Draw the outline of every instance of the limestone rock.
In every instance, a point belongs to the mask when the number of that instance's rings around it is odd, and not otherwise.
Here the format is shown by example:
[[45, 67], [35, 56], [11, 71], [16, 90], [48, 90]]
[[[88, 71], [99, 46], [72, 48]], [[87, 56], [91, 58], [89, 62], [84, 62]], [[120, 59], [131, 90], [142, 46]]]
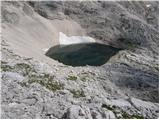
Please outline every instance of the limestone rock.
[[84, 107], [81, 107], [77, 105], [73, 105], [69, 108], [68, 109], [66, 114], [66, 118], [69, 119], [91, 119], [91, 117], [92, 119], [91, 114], [88, 108], [83, 106]]
[[[129, 119], [134, 118], [157, 119], [159, 114], [159, 75], [158, 30], [158, 1], [83, 1], [1, 1], [2, 25], [2, 41], [0, 54], [1, 64], [1, 118], [4, 119], [62, 119], [60, 118], [77, 119], [110, 119], [114, 118]], [[109, 57], [108, 61], [99, 66], [91, 66], [87, 64], [86, 66], [74, 66], [62, 64], [57, 60], [49, 58], [45, 53], [51, 48], [59, 45], [59, 35], [60, 31], [70, 38], [72, 36], [88, 36], [94, 39], [97, 43], [120, 49], [115, 55]], [[75, 52], [80, 48], [76, 47], [73, 49], [75, 57], [80, 55]], [[92, 53], [97, 55], [97, 50]], [[70, 59], [71, 56], [66, 57]], [[64, 49], [62, 48], [62, 54]], [[82, 62], [81, 60], [77, 61]]]

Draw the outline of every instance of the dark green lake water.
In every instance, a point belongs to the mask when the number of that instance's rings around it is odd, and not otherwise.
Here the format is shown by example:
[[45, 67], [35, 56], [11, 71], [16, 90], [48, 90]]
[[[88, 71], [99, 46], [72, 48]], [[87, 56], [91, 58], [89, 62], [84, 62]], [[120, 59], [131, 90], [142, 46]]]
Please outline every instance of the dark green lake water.
[[67, 65], [76, 66], [83, 66], [87, 65], [94, 66], [99, 66], [105, 64], [111, 57], [117, 53], [120, 49], [116, 48], [106, 45], [104, 45], [96, 43], [90, 43], [88, 44], [79, 44], [64, 46], [56, 46], [49, 49], [46, 54], [49, 57], [59, 61], [60, 62]]

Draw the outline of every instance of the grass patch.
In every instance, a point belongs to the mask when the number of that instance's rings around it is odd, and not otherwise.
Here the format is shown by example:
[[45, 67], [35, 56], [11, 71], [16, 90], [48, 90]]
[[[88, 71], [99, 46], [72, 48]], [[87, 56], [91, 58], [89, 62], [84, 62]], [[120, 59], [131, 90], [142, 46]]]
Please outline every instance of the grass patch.
[[122, 117], [125, 119], [135, 119], [133, 118], [140, 119], [144, 119], [144, 117], [139, 115], [134, 114], [132, 115], [127, 114], [129, 113], [123, 112], [122, 113]]
[[19, 84], [23, 87], [28, 87], [28, 86], [27, 82], [18, 82], [18, 84]]
[[31, 75], [29, 80], [28, 83], [30, 83], [28, 84], [37, 83], [45, 87], [50, 90], [54, 91], [63, 89], [64, 86], [63, 85], [59, 83], [54, 80], [54, 76], [52, 76], [48, 74], [43, 74], [45, 75], [36, 76], [38, 75]]
[[[135, 114], [131, 115], [123, 111], [124, 112], [121, 112], [123, 120], [124, 119], [144, 119], [144, 117], [140, 115]], [[101, 107], [103, 108], [107, 108], [106, 109], [111, 111], [116, 115], [117, 112], [115, 110], [116, 106], [113, 105], [113, 106], [108, 105], [104, 104], [103, 103]], [[118, 119], [120, 119], [119, 117]]]
[[36, 72], [32, 66], [25, 63], [19, 63], [13, 66], [7, 65], [6, 62], [0, 62], [2, 63], [1, 66], [2, 71], [6, 72], [7, 71], [11, 71], [9, 72], [13, 71], [23, 74], [23, 76], [26, 76], [33, 73], [37, 73]]
[[105, 78], [101, 77], [97, 77], [97, 78], [103, 80], [107, 80]]
[[69, 75], [67, 78], [67, 80], [77, 81], [76, 80], [78, 79], [76, 78], [78, 77], [74, 76]]
[[1, 61], [1, 64], [7, 64], [9, 62], [4, 61]]
[[8, 63], [4, 61], [1, 61], [1, 71], [7, 72], [5, 71], [10, 71], [14, 68], [12, 67], [6, 64]]
[[8, 65], [1, 64], [1, 67], [2, 71], [6, 72], [7, 71], [12, 71], [13, 69], [14, 68]]
[[32, 73], [36, 73], [36, 72], [32, 66], [25, 63], [19, 63], [15, 65], [14, 68], [21, 71], [24, 76], [28, 75]]
[[23, 76], [27, 76], [29, 80], [26, 82], [19, 82], [19, 84], [23, 87], [27, 87], [31, 84], [33, 83], [37, 83], [45, 87], [50, 90], [54, 91], [63, 89], [64, 86], [63, 85], [59, 83], [54, 80], [54, 76], [49, 74], [45, 74], [45, 73], [39, 75], [35, 70], [34, 67], [28, 64], [24, 63], [19, 63], [13, 66], [13, 67], [8, 65], [7, 66], [5, 62], [2, 62], [2, 63], [1, 67], [2, 71], [12, 71], [16, 72], [15, 71], [19, 73], [23, 74]]

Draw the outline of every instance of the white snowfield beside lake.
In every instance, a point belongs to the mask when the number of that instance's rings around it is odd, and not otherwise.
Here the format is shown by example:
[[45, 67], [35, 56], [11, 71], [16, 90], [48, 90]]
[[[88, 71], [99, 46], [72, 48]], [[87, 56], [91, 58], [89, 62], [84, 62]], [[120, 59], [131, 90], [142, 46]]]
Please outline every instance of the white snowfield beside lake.
[[60, 45], [68, 45], [75, 44], [88, 43], [92, 43], [96, 42], [95, 39], [92, 38], [88, 36], [73, 36], [69, 37], [64, 34], [65, 33], [59, 32], [59, 41]]

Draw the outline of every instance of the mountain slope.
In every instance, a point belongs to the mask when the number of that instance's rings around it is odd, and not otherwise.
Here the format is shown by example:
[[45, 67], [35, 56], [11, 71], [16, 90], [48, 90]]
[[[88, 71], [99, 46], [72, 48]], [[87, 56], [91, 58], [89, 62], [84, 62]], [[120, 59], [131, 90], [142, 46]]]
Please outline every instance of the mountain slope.
[[[127, 2], [89, 1], [83, 2], [79, 1], [71, 2], [63, 1], [21, 2], [15, 1], [11, 2], [3, 1], [1, 6], [2, 24], [2, 35], [1, 50], [2, 56], [1, 60], [2, 84], [2, 110], [1, 117], [4, 118], [124, 118], [158, 118], [159, 110], [159, 98], [158, 94], [159, 88], [159, 82], [158, 45], [158, 1], [148, 2]], [[100, 66], [83, 66], [75, 67], [63, 64], [55, 60], [50, 58], [45, 55], [48, 49], [53, 47], [59, 45], [59, 32], [62, 32], [68, 36], [88, 36], [92, 37], [99, 43], [122, 49], [114, 55], [104, 64]]]

